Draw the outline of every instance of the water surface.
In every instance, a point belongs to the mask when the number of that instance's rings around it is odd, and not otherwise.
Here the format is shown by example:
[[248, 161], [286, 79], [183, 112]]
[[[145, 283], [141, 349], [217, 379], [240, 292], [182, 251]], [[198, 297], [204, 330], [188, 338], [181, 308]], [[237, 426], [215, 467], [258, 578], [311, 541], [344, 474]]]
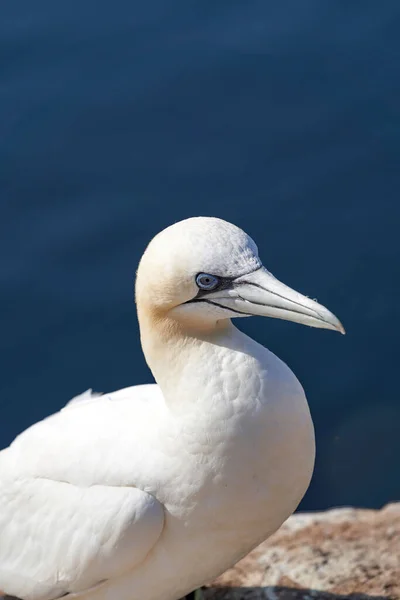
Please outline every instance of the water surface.
[[189, 0], [133, 2], [125, 0], [67, 2], [12, 0], [0, 7], [0, 148], [1, 208], [0, 231], [0, 321], [1, 407], [0, 446], [5, 446], [25, 427], [60, 407], [72, 396], [90, 387], [103, 392], [152, 380], [141, 353], [132, 296], [134, 272], [145, 245], [157, 231], [175, 221], [192, 215], [213, 215], [235, 222], [255, 238], [267, 268], [288, 284], [321, 301], [339, 315], [348, 330], [347, 337], [273, 320], [241, 320], [240, 326], [283, 358], [294, 370], [306, 389], [317, 431], [318, 459], [314, 481], [302, 505], [305, 510], [343, 504], [377, 506], [400, 497], [400, 408], [398, 379], [399, 295], [399, 95], [400, 6], [396, 0], [322, 4], [319, 0], [194, 2]]

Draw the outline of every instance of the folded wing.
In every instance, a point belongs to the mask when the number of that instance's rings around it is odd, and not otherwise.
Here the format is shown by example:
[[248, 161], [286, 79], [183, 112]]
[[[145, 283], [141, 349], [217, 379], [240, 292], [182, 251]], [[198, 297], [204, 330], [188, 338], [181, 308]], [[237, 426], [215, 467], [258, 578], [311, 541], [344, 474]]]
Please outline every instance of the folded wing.
[[[0, 453], [0, 589], [9, 595], [29, 600], [52, 600], [69, 593], [80, 593], [135, 568], [142, 562], [160, 537], [164, 523], [164, 508], [152, 495], [136, 487], [135, 461], [121, 451], [113, 463], [117, 472], [119, 463], [126, 464], [133, 477], [119, 479], [110, 475], [112, 468], [107, 462], [107, 454], [112, 446], [110, 442], [118, 439], [110, 420], [111, 410], [108, 403], [99, 401], [99, 406], [91, 408], [83, 401], [82, 409], [66, 410], [38, 424], [25, 433], [9, 448]], [[76, 435], [87, 413], [88, 424], [94, 408], [98, 419], [102, 412], [107, 410], [108, 430], [112, 439], [107, 441], [106, 427], [97, 422], [95, 431], [87, 425], [87, 439], [80, 441]], [[71, 475], [82, 470], [85, 475], [75, 481]], [[90, 482], [89, 471], [96, 472], [96, 483]], [[115, 427], [121, 422], [121, 416], [117, 415]]]
[[95, 486], [88, 488], [79, 488], [69, 483], [40, 479], [10, 481], [0, 487], [0, 588], [8, 594], [29, 600], [50, 600], [71, 592], [79, 592], [108, 579], [118, 576], [140, 564], [160, 536], [163, 526], [164, 515], [162, 505], [149, 494], [134, 488]]

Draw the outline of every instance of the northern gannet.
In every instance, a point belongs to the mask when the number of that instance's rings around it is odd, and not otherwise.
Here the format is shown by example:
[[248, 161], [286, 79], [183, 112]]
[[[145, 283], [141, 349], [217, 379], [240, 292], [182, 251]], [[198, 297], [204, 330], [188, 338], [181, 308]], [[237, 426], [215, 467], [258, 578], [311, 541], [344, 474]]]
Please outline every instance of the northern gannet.
[[25, 600], [83, 599], [88, 600], [175, 600], [223, 572], [274, 532], [296, 508], [310, 483], [315, 453], [313, 426], [303, 389], [291, 370], [271, 352], [235, 328], [230, 319], [254, 315], [282, 318], [316, 327], [345, 331], [336, 317], [323, 306], [280, 283], [261, 263], [255, 242], [239, 228], [220, 219], [198, 217], [179, 222], [159, 233], [149, 244], [140, 262], [136, 282], [136, 299], [142, 347], [157, 384], [135, 386], [104, 395], [84, 393], [57, 413], [25, 430], [0, 456], [0, 591]]

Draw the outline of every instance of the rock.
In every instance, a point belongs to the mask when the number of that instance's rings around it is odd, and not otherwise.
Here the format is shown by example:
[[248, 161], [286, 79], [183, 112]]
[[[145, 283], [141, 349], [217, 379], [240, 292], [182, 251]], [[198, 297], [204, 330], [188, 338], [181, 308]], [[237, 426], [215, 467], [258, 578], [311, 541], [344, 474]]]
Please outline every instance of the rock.
[[354, 600], [400, 600], [400, 503], [388, 505], [380, 511], [348, 508], [335, 509], [322, 513], [297, 514], [290, 517], [274, 535], [202, 591], [205, 600], [330, 600], [350, 598]]

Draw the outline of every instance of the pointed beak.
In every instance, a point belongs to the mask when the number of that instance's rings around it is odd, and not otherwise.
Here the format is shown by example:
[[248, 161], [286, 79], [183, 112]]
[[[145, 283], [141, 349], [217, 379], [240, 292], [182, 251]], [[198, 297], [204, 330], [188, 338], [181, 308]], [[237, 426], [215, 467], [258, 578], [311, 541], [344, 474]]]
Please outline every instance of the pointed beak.
[[221, 293], [217, 303], [225, 306], [235, 312], [251, 315], [257, 315], [283, 319], [300, 323], [313, 327], [330, 329], [345, 333], [344, 327], [333, 313], [317, 302], [295, 291], [278, 280], [263, 267], [256, 271], [233, 280], [233, 285], [229, 292]]

